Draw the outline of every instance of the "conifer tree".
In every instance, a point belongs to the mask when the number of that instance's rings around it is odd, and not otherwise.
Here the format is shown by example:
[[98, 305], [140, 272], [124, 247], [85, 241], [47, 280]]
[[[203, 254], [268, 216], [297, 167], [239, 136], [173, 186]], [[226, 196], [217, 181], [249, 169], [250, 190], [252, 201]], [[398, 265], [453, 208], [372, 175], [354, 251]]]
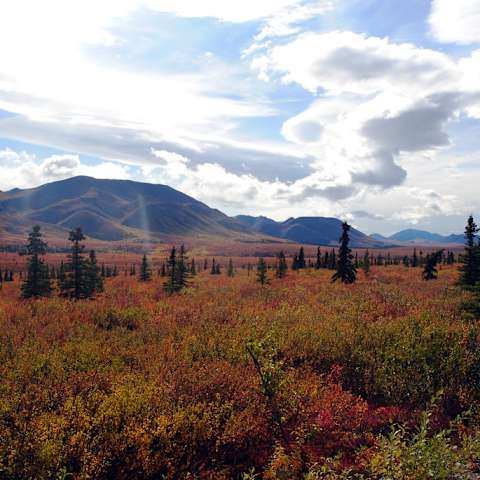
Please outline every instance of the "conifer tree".
[[321, 253], [320, 247], [318, 247], [317, 250], [316, 258], [315, 269], [319, 270], [322, 266], [322, 262]]
[[213, 275], [217, 274], [217, 272], [215, 258], [212, 259], [212, 263], [211, 272], [209, 272]]
[[292, 270], [297, 271], [299, 270], [299, 260], [297, 254], [295, 254], [292, 261], [292, 267], [291, 265]]
[[160, 272], [161, 277], [165, 277], [166, 275], [166, 267], [165, 262], [163, 262], [161, 268], [161, 274]]
[[21, 288], [21, 294], [22, 298], [33, 298], [49, 296], [52, 292], [52, 288], [48, 266], [42, 261], [41, 257], [46, 254], [47, 247], [47, 243], [43, 241], [40, 227], [36, 224], [30, 233], [28, 238], [27, 253], [30, 257], [28, 263], [28, 269], [26, 277]]
[[142, 260], [140, 268], [139, 280], [143, 282], [146, 282], [151, 280], [151, 272], [147, 257], [145, 253], [142, 258]]
[[183, 244], [182, 244], [179, 251], [177, 259], [177, 269], [176, 278], [177, 292], [188, 286], [188, 281], [189, 273], [187, 264], [188, 258], [186, 254], [186, 250]]
[[257, 276], [256, 280], [262, 285], [264, 285], [268, 283], [267, 269], [267, 265], [265, 261], [261, 256], [258, 261], [257, 268]]
[[285, 277], [287, 272], [288, 268], [285, 255], [283, 251], [280, 251], [278, 255], [278, 260], [276, 272], [276, 277], [280, 279]]
[[204, 267], [203, 269], [204, 271], [208, 270], [208, 259], [204, 259], [204, 263], [203, 267]]
[[87, 283], [86, 287], [87, 293], [86, 297], [93, 297], [97, 293], [103, 292], [103, 279], [100, 274], [100, 270], [97, 263], [95, 250], [91, 249], [89, 253], [89, 258], [86, 264], [87, 272]]
[[195, 261], [195, 260], [193, 257], [191, 262], [190, 269], [190, 274], [193, 276], [195, 276], [197, 272]]
[[414, 249], [411, 264], [411, 266], [415, 268], [416, 267], [417, 267], [419, 263], [416, 251], [416, 249]]
[[423, 279], [427, 281], [437, 279], [438, 275], [438, 271], [436, 267], [441, 259], [443, 254], [443, 250], [440, 250], [427, 256], [425, 266], [422, 275]]
[[342, 227], [342, 235], [340, 238], [340, 244], [337, 265], [337, 271], [332, 277], [332, 282], [339, 280], [346, 284], [350, 284], [356, 282], [356, 269], [353, 263], [353, 256], [349, 247], [350, 238], [349, 237], [350, 226], [347, 222], [343, 222]]
[[480, 248], [477, 242], [477, 233], [479, 230], [476, 225], [472, 215], [468, 219], [464, 234], [465, 238], [465, 242], [464, 253], [459, 260], [461, 264], [459, 268], [460, 274], [459, 284], [468, 287], [473, 287], [476, 283], [480, 281]]
[[366, 275], [368, 275], [370, 271], [370, 255], [368, 250], [366, 250], [364, 255], [363, 260], [362, 267], [365, 274]]
[[235, 273], [233, 265], [233, 262], [231, 258], [230, 257], [228, 265], [227, 274], [229, 277], [233, 277]]
[[167, 262], [167, 266], [168, 278], [164, 285], [164, 289], [167, 293], [172, 294], [176, 292], [176, 274], [177, 266], [176, 249], [174, 245], [170, 251], [170, 255]]
[[69, 239], [72, 244], [71, 251], [67, 257], [67, 262], [64, 266], [64, 271], [65, 275], [60, 285], [60, 294], [65, 297], [76, 300], [84, 298], [88, 298], [89, 294], [87, 276], [88, 269], [84, 255], [84, 245], [80, 243], [85, 239], [81, 228], [77, 228], [69, 233]]
[[299, 252], [298, 259], [298, 268], [301, 269], [302, 269], [306, 268], [306, 264], [305, 257], [304, 249], [305, 248], [301, 247]]

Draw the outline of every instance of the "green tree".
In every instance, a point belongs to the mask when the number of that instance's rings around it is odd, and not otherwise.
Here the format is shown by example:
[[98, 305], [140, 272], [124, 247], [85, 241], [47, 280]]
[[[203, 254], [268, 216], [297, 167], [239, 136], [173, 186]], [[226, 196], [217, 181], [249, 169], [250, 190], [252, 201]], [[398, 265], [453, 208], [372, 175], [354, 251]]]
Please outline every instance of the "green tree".
[[262, 285], [264, 285], [268, 283], [267, 269], [267, 265], [265, 261], [261, 256], [258, 261], [257, 268], [257, 276], [256, 280]]
[[100, 273], [100, 270], [97, 263], [96, 254], [92, 248], [89, 253], [89, 258], [87, 262], [86, 261], [87, 275], [86, 281], [87, 296], [90, 297], [94, 296], [97, 293], [102, 293], [104, 288], [103, 283], [103, 279]]
[[276, 277], [281, 279], [285, 277], [287, 272], [288, 268], [285, 255], [283, 251], [280, 251], [278, 255], [278, 260], [276, 272]]
[[189, 269], [187, 263], [188, 259], [184, 245], [182, 244], [179, 251], [177, 259], [177, 269], [176, 278], [177, 292], [188, 286], [189, 273]]
[[146, 282], [151, 280], [151, 272], [150, 268], [146, 254], [144, 254], [142, 258], [142, 260], [140, 268], [139, 280], [143, 282]]
[[479, 230], [476, 225], [472, 216], [469, 216], [465, 230], [465, 242], [464, 253], [459, 260], [461, 264], [459, 268], [460, 274], [459, 284], [468, 287], [474, 286], [480, 279], [480, 249], [477, 240], [477, 233]]
[[342, 234], [340, 238], [340, 244], [337, 265], [337, 271], [332, 277], [332, 283], [340, 279], [343, 283], [350, 284], [356, 282], [356, 269], [353, 263], [353, 256], [349, 247], [350, 238], [349, 237], [350, 226], [347, 222], [343, 222], [342, 227]]
[[86, 260], [84, 256], [84, 245], [80, 243], [85, 239], [81, 228], [77, 228], [69, 233], [69, 240], [72, 244], [70, 253], [67, 257], [67, 261], [64, 265], [64, 275], [60, 284], [60, 294], [65, 297], [76, 300], [89, 297], [88, 281]]
[[40, 228], [37, 224], [33, 228], [28, 237], [27, 254], [29, 257], [27, 269], [27, 274], [21, 288], [21, 298], [44, 297], [51, 295], [52, 288], [48, 266], [42, 261], [41, 257], [46, 254], [47, 243], [43, 241]]
[[443, 254], [443, 249], [433, 253], [427, 256], [426, 262], [422, 274], [423, 279], [427, 281], [437, 279], [438, 275], [437, 265], [441, 259]]
[[302, 246], [299, 251], [298, 260], [298, 267], [299, 269], [303, 269], [306, 268], [306, 264], [305, 257], [304, 249]]

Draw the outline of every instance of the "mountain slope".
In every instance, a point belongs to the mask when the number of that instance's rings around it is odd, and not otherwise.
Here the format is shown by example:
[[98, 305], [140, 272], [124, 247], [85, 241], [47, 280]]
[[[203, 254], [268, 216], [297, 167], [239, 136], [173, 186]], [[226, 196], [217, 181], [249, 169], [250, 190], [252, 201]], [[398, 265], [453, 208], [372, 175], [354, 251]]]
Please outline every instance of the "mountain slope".
[[[283, 222], [277, 222], [271, 219], [264, 217], [255, 217], [242, 215], [235, 217], [240, 221], [257, 232], [293, 241], [300, 243], [322, 245], [336, 245], [340, 237], [342, 222], [338, 219], [334, 218], [316, 217], [309, 217], [291, 218]], [[384, 242], [378, 241], [368, 236], [357, 230], [352, 228], [350, 234], [351, 242], [351, 246], [359, 248], [363, 247], [368, 248], [379, 248], [387, 246]]]
[[211, 235], [231, 238], [256, 236], [251, 230], [240, 222], [186, 195], [167, 186], [120, 180], [99, 180], [88, 177], [76, 177], [25, 190], [15, 189], [8, 192], [0, 192], [0, 225], [5, 225], [6, 232], [17, 234], [23, 232], [35, 223], [47, 226], [52, 232], [63, 233], [80, 225], [88, 236], [102, 240], [117, 240], [160, 236], [165, 235]]
[[[448, 244], [456, 243], [463, 244], [464, 242], [464, 236], [461, 234], [453, 234], [446, 236], [421, 230], [413, 229], [407, 229], [396, 233], [387, 238], [383, 237], [384, 240], [414, 243], [421, 243]], [[374, 235], [377, 239], [378, 236]]]

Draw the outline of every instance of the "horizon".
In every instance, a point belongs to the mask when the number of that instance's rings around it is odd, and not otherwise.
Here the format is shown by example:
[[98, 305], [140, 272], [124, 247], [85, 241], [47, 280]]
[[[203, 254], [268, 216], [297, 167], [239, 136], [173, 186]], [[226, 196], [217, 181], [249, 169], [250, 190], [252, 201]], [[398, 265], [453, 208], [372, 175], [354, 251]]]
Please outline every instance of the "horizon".
[[[97, 178], [86, 175], [79, 175], [59, 180], [53, 180], [44, 184], [29, 189], [33, 189], [56, 183], [60, 183], [66, 181], [82, 178], [101, 181], [125, 182], [129, 182], [147, 185], [159, 185], [157, 186], [172, 188], [168, 185], [148, 182], [143, 182], [127, 179], [119, 179]], [[234, 214], [229, 217], [234, 218], [243, 216], [255, 218], [264, 218], [268, 220], [273, 220], [279, 223], [285, 223], [290, 220], [314, 218], [330, 219], [337, 220], [347, 221], [349, 220], [333, 217], [326, 217], [303, 215], [296, 217], [289, 217], [285, 219], [275, 220], [269, 217], [258, 215], [259, 216], [251, 215]], [[391, 237], [397, 234], [411, 230], [421, 232], [437, 235], [442, 235], [437, 232], [434, 232], [417, 228], [408, 228], [393, 232], [389, 234], [384, 234], [377, 232], [373, 232], [361, 231], [370, 236], [375, 235], [379, 235], [387, 240]], [[17, 186], [12, 189], [4, 191], [0, 190], [0, 194], [3, 193], [7, 194], [18, 190], [22, 191], [27, 189], [19, 189]], [[446, 237], [452, 235], [463, 235], [463, 233], [455, 232], [451, 232], [447, 234], [442, 234]], [[353, 225], [354, 228], [357, 228]]]
[[278, 221], [307, 215], [345, 219], [360, 231], [388, 236], [404, 229], [417, 229], [445, 235], [463, 232], [466, 217], [480, 210], [477, 189], [480, 165], [480, 2], [476, 0], [407, 0], [403, 2], [344, 0], [276, 0], [236, 2], [209, 0], [200, 4], [191, 0], [108, 0], [99, 5], [92, 0], [68, 6], [57, 0], [23, 0], [0, 6], [0, 39], [8, 48], [0, 49], [0, 190], [32, 187], [78, 175], [167, 185], [229, 215], [264, 216]]

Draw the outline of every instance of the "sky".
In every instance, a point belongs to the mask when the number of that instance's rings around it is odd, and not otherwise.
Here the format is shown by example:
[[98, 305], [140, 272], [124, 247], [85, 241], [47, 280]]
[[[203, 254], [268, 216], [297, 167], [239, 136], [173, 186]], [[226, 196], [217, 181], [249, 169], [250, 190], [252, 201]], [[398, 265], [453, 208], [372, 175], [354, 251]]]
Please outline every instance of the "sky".
[[331, 216], [345, 219], [367, 233], [390, 234], [405, 228], [419, 228], [446, 234], [462, 232], [468, 214], [480, 214], [480, 0], [139, 0], [18, 0], [0, 3], [0, 190], [31, 187], [77, 175], [132, 180], [169, 185], [229, 214], [263, 215], [279, 220], [301, 216]]

